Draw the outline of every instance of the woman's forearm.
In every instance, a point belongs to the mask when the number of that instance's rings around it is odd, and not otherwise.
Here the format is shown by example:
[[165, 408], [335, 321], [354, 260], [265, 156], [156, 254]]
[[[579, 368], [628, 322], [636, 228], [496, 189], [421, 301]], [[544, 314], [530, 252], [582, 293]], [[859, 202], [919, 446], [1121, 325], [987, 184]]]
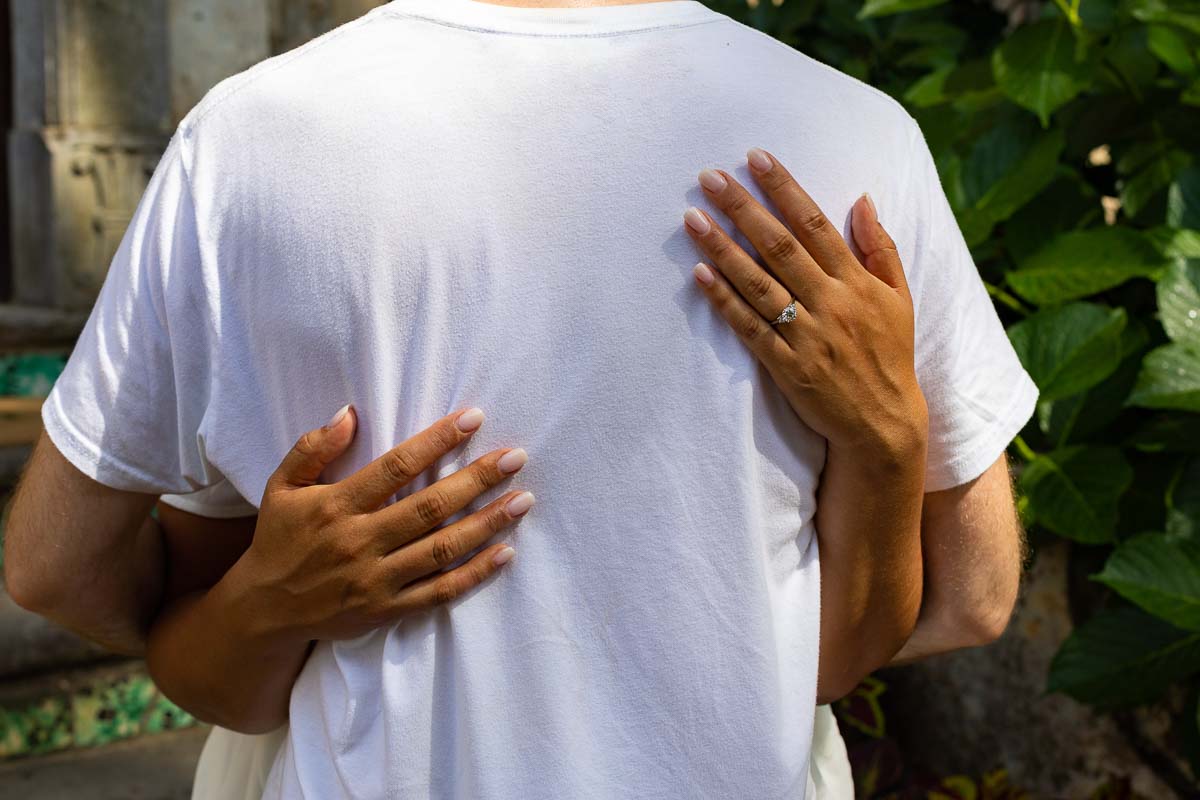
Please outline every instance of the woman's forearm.
[[821, 575], [821, 635], [818, 702], [830, 702], [850, 692], [864, 676], [888, 663], [912, 633], [920, 610], [922, 592], [921, 514], [925, 463], [925, 440], [922, 434], [889, 451], [838, 451], [831, 446], [819, 489], [816, 521], [819, 540]]
[[311, 642], [286, 637], [267, 628], [267, 618], [237, 563], [224, 578], [209, 590], [188, 594], [166, 605], [151, 629], [146, 658], [152, 678], [167, 697], [200, 720], [244, 733], [267, 733], [287, 721], [290, 690], [311, 649]]

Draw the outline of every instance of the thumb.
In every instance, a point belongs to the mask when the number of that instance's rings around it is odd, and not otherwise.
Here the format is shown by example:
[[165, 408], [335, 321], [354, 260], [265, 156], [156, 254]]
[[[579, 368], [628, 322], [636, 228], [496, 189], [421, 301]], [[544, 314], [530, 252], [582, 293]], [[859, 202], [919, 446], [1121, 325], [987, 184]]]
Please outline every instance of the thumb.
[[852, 233], [856, 244], [863, 257], [863, 263], [867, 270], [877, 278], [895, 289], [906, 289], [906, 280], [895, 243], [879, 221], [877, 211], [869, 194], [864, 193], [854, 205], [852, 209]]
[[338, 410], [328, 424], [321, 428], [309, 431], [299, 438], [270, 479], [269, 486], [275, 490], [301, 488], [315, 484], [326, 466], [346, 451], [354, 437], [357, 425], [356, 413], [350, 404]]

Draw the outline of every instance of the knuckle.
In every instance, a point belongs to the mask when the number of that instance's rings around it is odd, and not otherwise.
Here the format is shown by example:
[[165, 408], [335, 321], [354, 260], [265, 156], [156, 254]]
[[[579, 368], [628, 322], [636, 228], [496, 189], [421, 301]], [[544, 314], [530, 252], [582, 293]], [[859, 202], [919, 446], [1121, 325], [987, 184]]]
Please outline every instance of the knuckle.
[[406, 449], [399, 448], [392, 451], [383, 459], [382, 466], [387, 478], [397, 484], [407, 484], [421, 472], [421, 466], [414, 455]]
[[293, 449], [298, 453], [305, 456], [313, 456], [319, 454], [319, 448], [313, 431], [308, 431], [301, 436], [296, 442]]
[[746, 280], [745, 287], [748, 294], [748, 299], [755, 300], [764, 300], [770, 295], [775, 285], [773, 278], [764, 271], [760, 270], [751, 274]]
[[763, 255], [767, 258], [772, 260], [785, 261], [789, 260], [797, 254], [798, 249], [798, 245], [794, 238], [788, 233], [781, 232], [774, 237], [767, 245]]
[[812, 211], [804, 212], [800, 219], [800, 227], [804, 230], [814, 234], [822, 232], [830, 225], [829, 221], [824, 213], [819, 211]]
[[731, 322], [735, 331], [740, 337], [749, 342], [753, 341], [758, 338], [762, 331], [761, 322], [752, 315], [748, 314], [738, 313]]
[[431, 487], [418, 495], [414, 510], [419, 520], [427, 526], [432, 526], [440, 522], [449, 516], [452, 505], [448, 496], [440, 490]]
[[454, 562], [461, 552], [459, 537], [447, 532], [433, 538], [430, 549], [431, 557], [438, 568], [443, 568]]
[[462, 592], [462, 588], [457, 577], [452, 572], [445, 576], [436, 580], [432, 586], [432, 593], [435, 604], [440, 605], [448, 603], [459, 597]]
[[742, 190], [736, 190], [731, 193], [726, 202], [725, 207], [731, 213], [737, 213], [741, 212], [747, 208], [751, 202], [751, 198], [749, 194]]

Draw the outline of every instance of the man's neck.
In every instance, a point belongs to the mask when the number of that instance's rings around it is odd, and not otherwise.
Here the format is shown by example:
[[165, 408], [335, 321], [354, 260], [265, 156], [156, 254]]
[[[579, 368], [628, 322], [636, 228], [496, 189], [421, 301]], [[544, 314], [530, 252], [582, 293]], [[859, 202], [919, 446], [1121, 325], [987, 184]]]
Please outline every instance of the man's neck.
[[661, 2], [665, 0], [477, 0], [481, 2], [496, 5], [515, 7], [536, 8], [576, 8], [606, 6], [642, 4], [657, 2]]

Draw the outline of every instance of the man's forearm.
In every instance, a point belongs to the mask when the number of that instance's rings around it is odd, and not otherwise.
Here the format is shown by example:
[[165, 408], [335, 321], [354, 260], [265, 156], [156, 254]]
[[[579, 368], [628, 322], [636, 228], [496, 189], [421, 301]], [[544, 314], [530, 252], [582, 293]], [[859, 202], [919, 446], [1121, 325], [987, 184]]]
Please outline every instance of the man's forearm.
[[219, 583], [205, 591], [192, 593], [169, 603], [153, 624], [147, 654], [148, 668], [158, 687], [175, 703], [201, 720], [244, 733], [266, 733], [286, 722], [291, 688], [311, 649], [311, 643], [268, 629], [266, 619], [270, 616], [258, 605], [246, 576], [244, 563], [239, 561]]
[[866, 675], [887, 663], [911, 635], [921, 603], [922, 571], [920, 527], [925, 461], [924, 437], [892, 453], [838, 452], [831, 446], [819, 489], [816, 521], [819, 539], [821, 571], [821, 645], [818, 702], [828, 702], [847, 694]]
[[142, 655], [149, 623], [158, 609], [163, 591], [164, 551], [158, 523], [149, 515], [154, 496], [113, 490], [96, 483], [67, 463], [44, 435], [29, 463], [10, 507], [5, 534], [5, 586], [15, 602], [104, 647], [126, 655]]

